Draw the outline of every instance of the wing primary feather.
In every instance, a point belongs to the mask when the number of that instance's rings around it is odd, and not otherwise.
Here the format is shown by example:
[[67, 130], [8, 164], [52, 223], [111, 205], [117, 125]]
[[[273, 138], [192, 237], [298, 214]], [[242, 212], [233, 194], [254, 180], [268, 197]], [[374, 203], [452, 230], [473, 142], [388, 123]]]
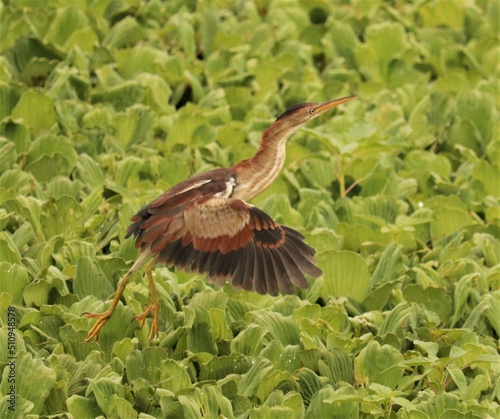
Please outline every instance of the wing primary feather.
[[314, 263], [314, 259], [312, 256], [304, 255], [298, 247], [291, 241], [286, 241], [283, 247], [290, 254], [297, 265], [301, 271], [313, 277], [318, 277], [322, 275], [322, 271]]
[[185, 269], [191, 270], [193, 265], [193, 260], [195, 259], [195, 255], [196, 253], [194, 249], [191, 245], [185, 246], [183, 246], [181, 240], [177, 240], [180, 242], [180, 247], [179, 252], [175, 255], [177, 255], [177, 264]]
[[197, 272], [202, 273], [204, 272], [202, 267], [207, 263], [207, 258], [209, 258], [210, 254], [209, 252], [195, 251], [197, 255], [193, 262], [192, 270]]
[[202, 264], [200, 264], [199, 272], [202, 273], [208, 274], [210, 272], [210, 268], [214, 262], [215, 256], [216, 258], [216, 253], [212, 252], [205, 252], [209, 255], [205, 258]]
[[245, 248], [240, 250], [242, 256], [237, 255], [243, 259], [244, 263], [238, 264], [237, 268], [237, 272], [239, 277], [238, 283], [241, 288], [247, 290], [252, 290], [254, 278], [256, 274], [255, 257], [255, 245], [253, 241], [250, 241]]
[[281, 259], [278, 254], [276, 249], [267, 249], [268, 257], [272, 260], [274, 274], [273, 275], [273, 283], [276, 288], [274, 295], [277, 295], [279, 291], [289, 294], [293, 293], [293, 286], [287, 271]]
[[300, 288], [307, 288], [309, 284], [308, 283], [299, 267], [297, 265], [295, 261], [282, 247], [276, 250], [278, 257], [280, 257], [290, 279], [292, 283]]
[[234, 272], [236, 269], [236, 267], [239, 262], [237, 258], [235, 256], [236, 251], [234, 251], [224, 254], [224, 265], [222, 271], [222, 275], [225, 277], [232, 276]]
[[259, 276], [259, 267], [258, 260], [257, 249], [254, 242], [250, 241], [246, 248], [243, 250], [248, 252], [249, 259], [248, 262], [248, 275], [245, 271], [243, 273], [242, 289], [249, 291], [254, 291], [254, 285], [257, 280]]
[[260, 264], [262, 268], [262, 274], [260, 279], [261, 291], [264, 291], [259, 293], [263, 294], [267, 293], [271, 295], [277, 295], [277, 286], [274, 267], [272, 259], [270, 254], [267, 249], [262, 248], [259, 246], [256, 247], [260, 249]]
[[158, 260], [169, 266], [175, 264], [176, 259], [175, 255], [178, 250], [179, 250], [180, 244], [180, 243], [176, 241], [169, 244], [159, 253]]
[[213, 251], [214, 256], [209, 270], [208, 275], [212, 277], [216, 277], [223, 276], [222, 271], [224, 267], [224, 255], [218, 251], [214, 252]]
[[286, 226], [282, 225], [281, 227], [286, 231], [288, 235], [292, 236], [298, 240], [303, 241], [305, 238], [305, 236], [296, 230]]
[[300, 249], [300, 253], [308, 256], [312, 256], [316, 253], [314, 249], [306, 244], [304, 241], [304, 236], [300, 233], [286, 226], [281, 226], [285, 232], [287, 238], [290, 243], [294, 243], [297, 248]]
[[233, 260], [234, 269], [231, 273], [231, 284], [236, 288], [242, 288], [242, 285], [245, 275], [251, 275], [249, 264], [249, 252], [245, 249], [241, 249], [230, 253]]
[[253, 284], [255, 279], [258, 275], [258, 265], [256, 261], [257, 259], [255, 242], [251, 241], [248, 246], [248, 250], [246, 249], [243, 251], [247, 251], [247, 271], [243, 273], [244, 278], [243, 283], [247, 282], [251, 285], [248, 286], [249, 290], [254, 288]]
[[264, 265], [262, 262], [263, 257], [262, 254], [262, 247], [254, 245], [255, 249], [254, 270], [254, 274], [252, 283], [251, 288], [255, 291], [260, 294], [265, 294], [266, 289], [265, 284], [265, 270]]

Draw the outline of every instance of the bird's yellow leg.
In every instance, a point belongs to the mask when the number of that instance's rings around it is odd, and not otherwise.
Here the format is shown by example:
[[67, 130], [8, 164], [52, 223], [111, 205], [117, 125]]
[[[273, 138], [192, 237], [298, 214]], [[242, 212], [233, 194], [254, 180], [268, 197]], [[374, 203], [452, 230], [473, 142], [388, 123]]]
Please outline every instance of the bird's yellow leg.
[[86, 339], [85, 340], [86, 343], [90, 342], [93, 338], [98, 339], [99, 333], [101, 329], [104, 325], [111, 317], [120, 299], [122, 294], [132, 275], [135, 272], [131, 270], [121, 279], [119, 286], [110, 306], [106, 312], [100, 313], [84, 313], [83, 315], [88, 318], [96, 318], [97, 320], [93, 327], [89, 331]]
[[150, 303], [142, 313], [134, 318], [140, 323], [141, 329], [144, 325], [146, 319], [153, 311], [153, 319], [148, 339], [152, 340], [153, 337], [158, 335], [158, 322], [159, 300], [158, 294], [155, 282], [152, 273], [152, 263], [146, 268], [146, 274], [150, 290]]
[[85, 343], [89, 342], [93, 339], [98, 339], [100, 331], [104, 325], [111, 317], [131, 277], [151, 256], [149, 249], [145, 249], [141, 254], [137, 260], [127, 273], [121, 279], [116, 293], [108, 310], [102, 313], [84, 313], [82, 314], [88, 318], [96, 318], [97, 320], [93, 327], [92, 327], [88, 333]]

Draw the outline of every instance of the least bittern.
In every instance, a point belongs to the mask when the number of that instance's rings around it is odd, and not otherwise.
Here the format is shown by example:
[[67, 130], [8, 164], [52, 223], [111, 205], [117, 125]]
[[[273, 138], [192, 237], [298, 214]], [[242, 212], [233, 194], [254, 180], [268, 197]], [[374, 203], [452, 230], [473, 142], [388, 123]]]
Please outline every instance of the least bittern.
[[[289, 108], [263, 133], [258, 151], [254, 156], [228, 168], [220, 168], [196, 175], [174, 186], [139, 211], [133, 218], [126, 237], [134, 236], [141, 253], [139, 258], [121, 280], [117, 291], [108, 310], [97, 314], [84, 313], [89, 318], [97, 318], [96, 322], [89, 332], [86, 342], [98, 337], [100, 330], [112, 314], [132, 274], [151, 258], [153, 264], [159, 262], [186, 270], [207, 274], [210, 279], [221, 285], [227, 278], [234, 287], [263, 294], [277, 295], [279, 291], [289, 294], [294, 292], [294, 285], [305, 289], [309, 285], [304, 275], [319, 277], [323, 272], [315, 265], [314, 250], [304, 242], [304, 236], [293, 229], [277, 223], [266, 213], [246, 202], [267, 188], [279, 174], [285, 162], [285, 147], [287, 139], [305, 123], [319, 116], [327, 111], [356, 97], [356, 95], [322, 103], [303, 103]], [[142, 314], [136, 317], [142, 327], [146, 318], [153, 312], [153, 320], [149, 338], [158, 333], [158, 297], [151, 269], [147, 269], [147, 275], [151, 293], [151, 303]]]

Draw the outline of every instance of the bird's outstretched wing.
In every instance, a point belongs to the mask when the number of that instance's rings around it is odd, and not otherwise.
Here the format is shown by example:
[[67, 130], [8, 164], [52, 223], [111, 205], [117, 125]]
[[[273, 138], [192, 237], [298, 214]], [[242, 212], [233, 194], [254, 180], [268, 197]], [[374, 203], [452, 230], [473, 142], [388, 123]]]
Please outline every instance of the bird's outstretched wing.
[[[239, 199], [219, 197], [223, 193], [214, 191], [208, 199], [205, 193], [176, 207], [162, 205], [144, 208], [134, 218], [135, 223], [129, 228], [129, 235], [135, 234], [137, 246], [143, 248], [149, 247], [157, 260], [171, 266], [206, 274], [213, 280], [220, 284], [220, 279], [228, 278], [234, 287], [265, 294], [275, 295], [280, 291], [293, 294], [293, 285], [305, 289], [308, 285], [304, 275], [318, 277], [323, 273], [315, 264], [314, 255], [315, 251], [304, 242], [304, 236], [292, 229], [275, 223], [269, 215]], [[189, 196], [196, 193], [192, 191], [188, 191]]]

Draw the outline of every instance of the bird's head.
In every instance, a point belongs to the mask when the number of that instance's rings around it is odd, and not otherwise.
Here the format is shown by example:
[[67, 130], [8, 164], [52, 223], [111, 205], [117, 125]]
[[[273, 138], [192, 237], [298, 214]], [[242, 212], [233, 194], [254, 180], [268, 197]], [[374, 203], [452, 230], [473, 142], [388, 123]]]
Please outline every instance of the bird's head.
[[289, 108], [277, 118], [276, 122], [280, 123], [289, 127], [298, 127], [307, 122], [321, 115], [327, 111], [339, 105], [358, 97], [355, 95], [350, 96], [325, 102], [313, 103], [303, 103], [295, 105]]

